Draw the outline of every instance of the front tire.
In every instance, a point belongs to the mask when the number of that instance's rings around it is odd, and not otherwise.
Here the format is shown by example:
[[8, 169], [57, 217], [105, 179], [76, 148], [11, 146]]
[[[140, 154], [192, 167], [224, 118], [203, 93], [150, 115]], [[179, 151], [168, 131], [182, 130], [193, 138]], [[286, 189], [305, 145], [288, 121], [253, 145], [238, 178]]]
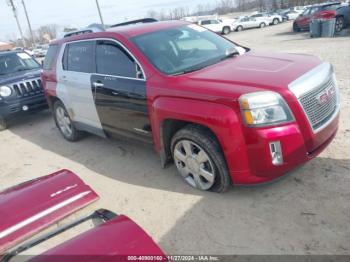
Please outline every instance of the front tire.
[[293, 25], [293, 32], [300, 32], [301, 30], [299, 26], [298, 26], [296, 22], [294, 22]]
[[263, 28], [267, 25], [265, 23], [261, 23], [259, 26], [261, 28]]
[[226, 191], [231, 186], [231, 181], [223, 154], [222, 154], [220, 145], [214, 137], [212, 133], [201, 127], [194, 125], [189, 125], [178, 131], [173, 137], [171, 143], [172, 156], [173, 156], [176, 166], [186, 183], [195, 188], [203, 191], [222, 192]]
[[238, 26], [237, 29], [237, 31], [242, 31], [243, 29], [243, 27], [242, 26]]
[[274, 18], [273, 21], [273, 25], [277, 25], [279, 23], [279, 19], [278, 18]]
[[0, 118], [0, 131], [3, 131], [7, 129], [8, 125], [6, 120], [2, 118]]
[[63, 137], [67, 140], [71, 142], [74, 142], [80, 140], [83, 134], [81, 131], [77, 130], [67, 111], [65, 107], [61, 101], [56, 101], [54, 105], [54, 118], [56, 125], [58, 128]]

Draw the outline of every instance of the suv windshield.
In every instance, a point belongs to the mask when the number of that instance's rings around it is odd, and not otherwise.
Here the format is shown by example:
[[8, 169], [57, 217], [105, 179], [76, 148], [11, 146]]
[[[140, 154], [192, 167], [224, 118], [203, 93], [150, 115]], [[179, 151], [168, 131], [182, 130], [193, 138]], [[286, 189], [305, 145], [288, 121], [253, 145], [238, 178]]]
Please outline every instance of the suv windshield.
[[16, 73], [18, 72], [31, 70], [40, 68], [40, 66], [31, 56], [26, 53], [22, 52], [21, 52], [16, 53], [0, 54], [0, 76], [2, 76]]
[[206, 29], [196, 25], [187, 25], [163, 30], [142, 35], [133, 38], [132, 41], [150, 61], [154, 66], [162, 72], [168, 75], [175, 75], [189, 73], [219, 62], [224, 59], [239, 54], [238, 51], [242, 49], [231, 42]]

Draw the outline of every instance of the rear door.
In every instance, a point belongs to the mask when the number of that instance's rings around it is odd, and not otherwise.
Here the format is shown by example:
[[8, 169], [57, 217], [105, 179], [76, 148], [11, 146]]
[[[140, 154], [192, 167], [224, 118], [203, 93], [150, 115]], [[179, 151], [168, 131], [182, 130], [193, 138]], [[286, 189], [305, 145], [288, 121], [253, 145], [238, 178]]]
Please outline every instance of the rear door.
[[97, 40], [95, 52], [96, 56], [96, 72], [92, 75], [90, 84], [94, 91], [95, 101], [97, 111], [104, 130], [111, 133], [115, 133], [139, 138], [147, 141], [151, 141], [151, 132], [147, 108], [146, 85], [146, 81], [144, 73], [140, 65], [127, 49], [117, 42], [113, 40]]
[[84, 40], [82, 41], [72, 42], [65, 44], [64, 53], [59, 57], [59, 61], [63, 61], [62, 66], [57, 67], [57, 75], [58, 79], [57, 90], [57, 95], [64, 104], [74, 122], [80, 128], [104, 137], [104, 133], [101, 126], [94, 103], [93, 93], [91, 87], [90, 77], [94, 71], [94, 54], [95, 40]]

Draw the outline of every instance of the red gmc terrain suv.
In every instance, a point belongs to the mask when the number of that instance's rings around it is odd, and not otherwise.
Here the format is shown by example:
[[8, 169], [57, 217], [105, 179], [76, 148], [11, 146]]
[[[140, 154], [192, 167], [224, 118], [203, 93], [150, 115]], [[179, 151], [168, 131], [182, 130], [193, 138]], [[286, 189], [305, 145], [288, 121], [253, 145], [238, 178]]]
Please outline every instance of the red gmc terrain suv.
[[181, 21], [160, 22], [116, 25], [105, 31], [69, 36], [51, 43], [44, 64], [42, 78], [47, 99], [58, 127], [64, 138], [70, 141], [78, 140], [84, 131], [106, 137], [117, 134], [152, 142], [164, 166], [173, 160], [179, 172], [187, 183], [198, 189], [222, 192], [232, 184], [256, 184], [276, 179], [288, 171], [318, 155], [333, 139], [338, 128], [339, 104], [339, 93], [333, 68], [330, 64], [314, 56], [294, 54], [259, 53], [238, 45], [202, 27]]

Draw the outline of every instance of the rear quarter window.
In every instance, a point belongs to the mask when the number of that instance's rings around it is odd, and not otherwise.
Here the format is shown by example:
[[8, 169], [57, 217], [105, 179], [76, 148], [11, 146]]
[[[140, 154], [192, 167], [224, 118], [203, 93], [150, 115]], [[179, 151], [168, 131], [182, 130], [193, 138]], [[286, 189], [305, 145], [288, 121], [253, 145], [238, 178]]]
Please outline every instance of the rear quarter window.
[[59, 46], [57, 45], [50, 45], [48, 49], [47, 54], [46, 54], [43, 66], [44, 71], [45, 70], [50, 70], [54, 67], [54, 63], [59, 49]]

